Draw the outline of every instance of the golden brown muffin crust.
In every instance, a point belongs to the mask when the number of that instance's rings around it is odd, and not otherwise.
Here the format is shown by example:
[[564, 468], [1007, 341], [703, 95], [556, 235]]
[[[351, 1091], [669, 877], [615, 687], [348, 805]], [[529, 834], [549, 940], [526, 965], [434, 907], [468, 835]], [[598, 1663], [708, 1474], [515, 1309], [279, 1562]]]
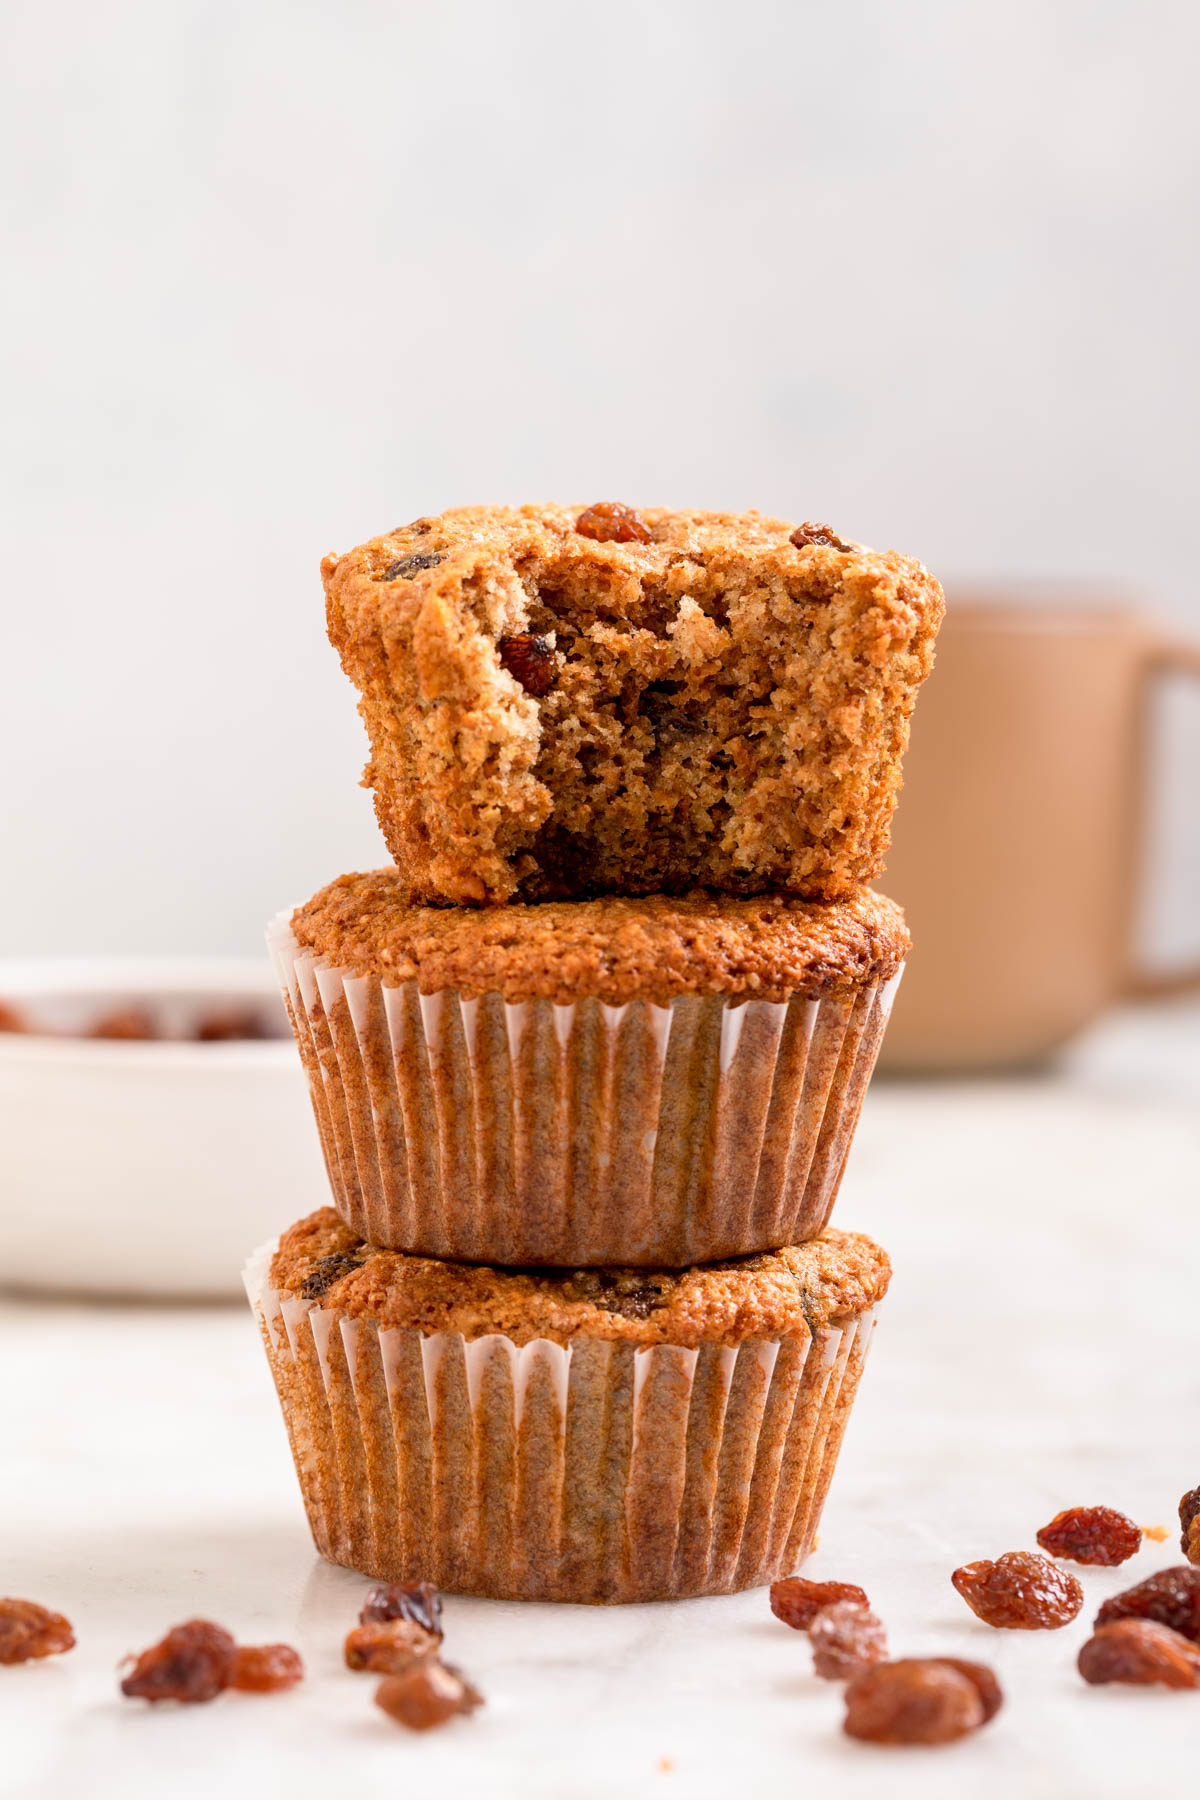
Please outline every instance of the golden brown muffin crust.
[[745, 900], [716, 895], [591, 900], [477, 910], [410, 906], [400, 872], [387, 869], [340, 876], [294, 913], [291, 926], [300, 946], [346, 970], [379, 975], [391, 986], [416, 979], [423, 993], [452, 988], [471, 996], [497, 991], [507, 1000], [597, 998], [611, 1005], [642, 998], [662, 1003], [682, 994], [727, 995], [781, 1001], [797, 993], [815, 998], [846, 992], [894, 975], [911, 944], [900, 907], [870, 889], [860, 889], [846, 902], [819, 904], [778, 896]]
[[519, 1345], [540, 1337], [564, 1344], [580, 1336], [645, 1345], [668, 1343], [686, 1347], [805, 1336], [867, 1310], [885, 1295], [892, 1272], [887, 1254], [866, 1235], [829, 1230], [806, 1244], [672, 1273], [641, 1269], [557, 1271], [519, 1271], [439, 1261], [374, 1248], [350, 1231], [329, 1207], [300, 1220], [284, 1233], [270, 1267], [272, 1285], [288, 1294], [304, 1296], [385, 1329], [461, 1332], [467, 1339], [500, 1332]]
[[[687, 891], [698, 884], [730, 893], [784, 892], [839, 899], [881, 871], [916, 690], [929, 672], [943, 605], [940, 587], [918, 561], [854, 544], [792, 544], [790, 523], [758, 515], [644, 509], [650, 542], [597, 541], [575, 530], [579, 507], [461, 508], [398, 529], [322, 564], [330, 637], [359, 693], [372, 751], [365, 775], [388, 846], [415, 898], [463, 904]], [[545, 640], [548, 686], [523, 684], [503, 643], [532, 636]]]

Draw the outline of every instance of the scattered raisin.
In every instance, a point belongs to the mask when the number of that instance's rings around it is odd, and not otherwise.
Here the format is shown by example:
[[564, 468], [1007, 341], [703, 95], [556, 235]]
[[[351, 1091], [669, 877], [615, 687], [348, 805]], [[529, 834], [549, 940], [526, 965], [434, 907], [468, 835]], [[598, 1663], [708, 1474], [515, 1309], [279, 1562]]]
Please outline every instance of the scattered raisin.
[[240, 1690], [263, 1693], [277, 1691], [292, 1687], [303, 1679], [304, 1667], [299, 1653], [290, 1645], [279, 1643], [259, 1646], [241, 1646], [236, 1651], [232, 1671], [227, 1685]]
[[555, 682], [554, 651], [546, 637], [528, 633], [505, 636], [499, 640], [498, 649], [500, 663], [528, 693], [536, 697], [544, 696]]
[[1158, 1572], [1104, 1602], [1096, 1617], [1097, 1626], [1123, 1618], [1147, 1618], [1178, 1632], [1193, 1642], [1200, 1643], [1200, 1568], [1179, 1565]]
[[1158, 1684], [1175, 1688], [1194, 1688], [1200, 1686], [1200, 1649], [1181, 1634], [1148, 1618], [1122, 1618], [1097, 1627], [1093, 1636], [1082, 1646], [1077, 1661], [1080, 1673], [1088, 1683], [1100, 1684], [1112, 1682], [1141, 1685]]
[[140, 1041], [156, 1039], [159, 1035], [152, 1017], [144, 1009], [130, 1007], [114, 1010], [98, 1019], [86, 1035], [91, 1038], [124, 1041]]
[[979, 1618], [993, 1627], [1015, 1629], [1056, 1629], [1070, 1622], [1082, 1608], [1083, 1590], [1076, 1578], [1042, 1557], [1030, 1552], [1010, 1552], [995, 1560], [983, 1559], [956, 1569], [951, 1576], [952, 1584]]
[[434, 552], [423, 552], [417, 551], [391, 562], [375, 580], [390, 582], [400, 579], [411, 580], [419, 573], [438, 565], [445, 559], [442, 554]]
[[1200, 1486], [1185, 1493], [1179, 1503], [1179, 1516], [1181, 1528], [1181, 1547], [1190, 1562], [1196, 1563], [1200, 1562], [1200, 1535], [1194, 1529], [1196, 1521], [1200, 1516]]
[[363, 1623], [351, 1630], [345, 1641], [345, 1660], [348, 1668], [384, 1674], [400, 1673], [423, 1656], [437, 1651], [442, 1636], [407, 1617]]
[[442, 1725], [455, 1715], [469, 1713], [482, 1704], [482, 1696], [455, 1668], [443, 1664], [434, 1656], [419, 1660], [402, 1673], [386, 1676], [375, 1693], [375, 1703], [390, 1717], [412, 1730], [422, 1731]]
[[312, 1299], [322, 1298], [333, 1284], [360, 1267], [362, 1259], [343, 1253], [337, 1253], [315, 1260], [300, 1284], [299, 1291], [303, 1298]]
[[6, 1001], [0, 1000], [0, 1033], [24, 1033], [29, 1030], [24, 1017], [18, 1009]]
[[212, 1701], [230, 1682], [238, 1649], [232, 1636], [220, 1627], [206, 1620], [193, 1620], [169, 1630], [162, 1640], [135, 1657], [131, 1671], [121, 1682], [121, 1692], [128, 1697], [141, 1697], [150, 1701], [173, 1700], [191, 1703]]
[[194, 1042], [246, 1041], [259, 1040], [269, 1035], [256, 1014], [247, 1010], [231, 1010], [225, 1011], [214, 1011], [203, 1016], [198, 1022], [193, 1033]]
[[979, 1727], [988, 1716], [978, 1685], [949, 1661], [940, 1659], [908, 1659], [870, 1666], [854, 1676], [847, 1687], [844, 1732], [854, 1738], [882, 1744], [935, 1744], [954, 1740]]
[[75, 1639], [71, 1624], [64, 1616], [33, 1602], [9, 1597], [0, 1598], [0, 1664], [12, 1664], [63, 1653], [74, 1647]]
[[583, 511], [576, 520], [575, 529], [578, 534], [594, 540], [605, 541], [650, 543], [653, 539], [650, 530], [635, 510], [620, 503], [596, 503]]
[[369, 1591], [360, 1610], [360, 1624], [366, 1624], [401, 1619], [413, 1621], [440, 1640], [443, 1634], [441, 1622], [442, 1604], [440, 1595], [432, 1583], [423, 1581], [409, 1584], [396, 1583], [378, 1585]]
[[804, 522], [791, 533], [789, 540], [793, 546], [799, 549], [811, 546], [820, 546], [831, 547], [843, 552], [850, 550], [851, 546], [840, 539], [828, 524]]
[[1003, 1703], [1003, 1692], [996, 1676], [989, 1666], [975, 1662], [951, 1657], [939, 1657], [932, 1660], [963, 1675], [975, 1685], [983, 1707], [983, 1723], [987, 1722], [996, 1715]]
[[869, 1608], [858, 1602], [843, 1600], [821, 1609], [811, 1623], [809, 1633], [813, 1651], [815, 1673], [824, 1680], [847, 1680], [868, 1664], [885, 1661], [887, 1657], [887, 1640], [883, 1624]]
[[1037, 1533], [1037, 1543], [1051, 1555], [1088, 1565], [1117, 1566], [1132, 1557], [1141, 1547], [1142, 1530], [1125, 1515], [1105, 1506], [1071, 1508], [1061, 1511]]
[[774, 1581], [770, 1586], [769, 1601], [772, 1613], [785, 1624], [797, 1630], [807, 1630], [821, 1610], [842, 1601], [854, 1602], [864, 1607], [870, 1605], [865, 1591], [855, 1584], [834, 1581], [818, 1582], [795, 1576]]

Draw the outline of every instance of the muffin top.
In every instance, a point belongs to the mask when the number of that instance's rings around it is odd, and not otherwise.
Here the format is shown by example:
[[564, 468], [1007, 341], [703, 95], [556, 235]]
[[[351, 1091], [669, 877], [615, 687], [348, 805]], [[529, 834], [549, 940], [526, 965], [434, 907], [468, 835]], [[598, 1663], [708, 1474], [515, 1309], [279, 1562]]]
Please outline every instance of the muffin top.
[[849, 901], [823, 904], [772, 896], [748, 900], [708, 894], [679, 897], [613, 898], [475, 910], [409, 905], [399, 871], [386, 869], [340, 876], [292, 915], [292, 931], [301, 947], [345, 970], [380, 976], [388, 986], [416, 980], [423, 993], [452, 988], [473, 997], [495, 991], [511, 1002], [543, 997], [562, 1003], [590, 997], [615, 1005], [639, 998], [664, 1003], [683, 994], [729, 995], [783, 1002], [794, 994], [815, 998], [847, 993], [895, 974], [911, 943], [898, 905], [863, 887]]
[[519, 1345], [541, 1337], [563, 1345], [580, 1336], [645, 1345], [669, 1343], [686, 1347], [802, 1337], [867, 1310], [886, 1294], [891, 1272], [888, 1255], [865, 1235], [828, 1230], [806, 1244], [668, 1273], [643, 1269], [515, 1270], [442, 1261], [374, 1248], [353, 1233], [331, 1208], [324, 1208], [291, 1226], [282, 1236], [269, 1270], [273, 1286], [287, 1294], [301, 1296], [383, 1328], [460, 1332], [468, 1339], [500, 1332]]
[[387, 844], [415, 900], [472, 904], [687, 892], [698, 886], [738, 896], [777, 892], [838, 900], [881, 872], [915, 692], [929, 672], [944, 602], [939, 585], [917, 560], [846, 540], [826, 526], [799, 526], [761, 515], [598, 506], [467, 507], [420, 518], [322, 563], [330, 638], [359, 694], [372, 752], [365, 774]]

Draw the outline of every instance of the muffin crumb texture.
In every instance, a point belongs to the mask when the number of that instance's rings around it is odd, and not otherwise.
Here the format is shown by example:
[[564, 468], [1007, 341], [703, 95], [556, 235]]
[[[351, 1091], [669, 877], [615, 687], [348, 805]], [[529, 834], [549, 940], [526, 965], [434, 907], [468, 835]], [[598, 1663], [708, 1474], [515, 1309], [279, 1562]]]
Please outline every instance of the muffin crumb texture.
[[[646, 1345], [667, 1343], [687, 1347], [813, 1336], [828, 1325], [867, 1311], [886, 1294], [891, 1268], [885, 1251], [864, 1235], [830, 1230], [806, 1244], [672, 1272], [637, 1269], [519, 1270], [448, 1262], [374, 1248], [349, 1230], [330, 1207], [297, 1222], [282, 1237], [269, 1269], [272, 1284], [283, 1292], [308, 1297], [314, 1273], [321, 1304], [384, 1329], [416, 1329], [426, 1333], [459, 1332], [468, 1340], [499, 1332], [519, 1346], [541, 1338], [564, 1345], [579, 1337]], [[335, 1280], [326, 1284], [322, 1272], [332, 1261], [339, 1271]]]
[[462, 509], [418, 520], [322, 564], [330, 637], [359, 693], [372, 753], [364, 777], [400, 875], [415, 900], [460, 904], [686, 892], [698, 886], [738, 896], [773, 891], [821, 899], [841, 899], [881, 871], [916, 691], [929, 672], [943, 605], [940, 587], [918, 561], [848, 543], [829, 530], [759, 516], [600, 506]]

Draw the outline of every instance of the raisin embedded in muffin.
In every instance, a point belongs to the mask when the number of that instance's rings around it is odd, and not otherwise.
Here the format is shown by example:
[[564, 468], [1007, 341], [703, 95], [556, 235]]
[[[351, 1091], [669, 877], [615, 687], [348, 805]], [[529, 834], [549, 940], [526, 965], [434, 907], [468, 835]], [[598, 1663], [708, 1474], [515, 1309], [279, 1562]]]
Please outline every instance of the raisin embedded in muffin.
[[788, 523], [759, 516], [596, 507], [465, 508], [415, 522], [323, 564], [330, 637], [361, 696], [372, 756], [365, 775], [388, 846], [413, 897], [436, 903], [477, 904], [615, 894], [681, 893], [700, 886], [735, 895], [772, 890], [820, 899], [842, 898], [881, 870], [916, 690], [931, 668], [933, 640], [944, 609], [939, 586], [918, 561], [849, 544], [829, 532], [795, 534]]

